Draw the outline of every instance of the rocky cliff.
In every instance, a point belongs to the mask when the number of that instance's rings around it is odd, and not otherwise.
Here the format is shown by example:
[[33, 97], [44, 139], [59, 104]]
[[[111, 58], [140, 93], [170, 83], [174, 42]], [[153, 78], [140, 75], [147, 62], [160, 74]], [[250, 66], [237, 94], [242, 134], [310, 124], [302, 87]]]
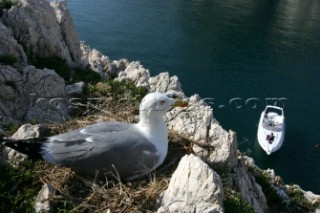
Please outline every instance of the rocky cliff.
[[[159, 212], [223, 212], [226, 198], [236, 194], [253, 208], [255, 212], [268, 212], [272, 203], [268, 202], [269, 193], [274, 192], [289, 205], [295, 202], [289, 197], [293, 189], [282, 182], [271, 170], [263, 171], [255, 166], [253, 160], [245, 156], [238, 151], [237, 137], [234, 131], [225, 131], [214, 117], [212, 108], [203, 101], [200, 96], [196, 94], [190, 97], [186, 97], [177, 76], [170, 76], [168, 72], [161, 73], [156, 76], [150, 76], [150, 72], [139, 62], [130, 62], [124, 58], [113, 62], [97, 50], [92, 50], [82, 42], [80, 42], [65, 1], [49, 2], [42, 0], [15, 0], [9, 8], [1, 8], [0, 27], [0, 119], [1, 126], [11, 123], [23, 123], [29, 121], [34, 121], [38, 123], [63, 122], [70, 118], [70, 97], [75, 94], [80, 94], [85, 83], [76, 83], [68, 86], [68, 80], [58, 75], [54, 69], [40, 68], [30, 65], [35, 60], [41, 60], [45, 58], [56, 57], [62, 60], [70, 67], [89, 66], [104, 79], [114, 78], [120, 82], [130, 80], [137, 86], [146, 88], [151, 92], [156, 91], [169, 93], [189, 100], [189, 107], [185, 109], [177, 108], [167, 113], [166, 118], [168, 128], [171, 132], [187, 139], [190, 143], [189, 154], [182, 158], [168, 185], [157, 199]], [[295, 186], [310, 203], [315, 206], [320, 203], [320, 198], [310, 192], [305, 192]], [[25, 132], [36, 131], [33, 126], [23, 126]], [[9, 57], [17, 59], [13, 63], [6, 61]], [[41, 209], [39, 202], [36, 209]], [[305, 210], [299, 206], [300, 210]]]

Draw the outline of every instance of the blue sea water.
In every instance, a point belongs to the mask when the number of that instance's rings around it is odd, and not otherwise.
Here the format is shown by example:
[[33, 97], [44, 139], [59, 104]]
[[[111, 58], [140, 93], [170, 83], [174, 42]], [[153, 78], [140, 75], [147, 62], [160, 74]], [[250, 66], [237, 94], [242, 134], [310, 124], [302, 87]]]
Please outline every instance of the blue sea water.
[[[320, 148], [316, 150], [316, 144], [320, 144], [320, 95], [320, 0], [314, 0], [227, 0], [223, 1], [211, 0], [131, 0], [92, 0], [88, 1], [76, 0], [68, 0], [69, 7], [80, 38], [93, 48], [97, 49], [112, 59], [128, 58], [130, 60], [138, 60], [155, 75], [163, 71], [169, 71], [171, 75], [178, 75], [187, 96], [197, 93], [203, 98], [209, 98], [216, 117], [225, 129], [231, 129], [237, 132], [240, 150], [250, 155], [261, 169], [272, 168], [288, 183], [298, 184], [305, 189], [320, 194]], [[267, 156], [259, 146], [256, 137], [259, 116], [266, 103], [273, 103], [270, 98], [278, 99], [277, 103], [285, 108], [287, 130], [284, 145], [277, 153]]]

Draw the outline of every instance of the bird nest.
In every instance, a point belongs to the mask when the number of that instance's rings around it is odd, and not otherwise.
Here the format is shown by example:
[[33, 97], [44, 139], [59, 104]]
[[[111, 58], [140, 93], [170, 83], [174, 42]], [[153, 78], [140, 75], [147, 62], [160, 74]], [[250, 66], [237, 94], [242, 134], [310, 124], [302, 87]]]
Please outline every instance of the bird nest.
[[[103, 180], [84, 177], [72, 171], [71, 169], [48, 164], [42, 161], [36, 162], [36, 166], [39, 179], [42, 183], [48, 183], [54, 187], [56, 191], [49, 199], [53, 206], [54, 210], [62, 209], [71, 212], [108, 212], [110, 209], [110, 212], [153, 212], [157, 210], [158, 204], [158, 199], [160, 195], [168, 186], [170, 179], [182, 156], [188, 153], [188, 147], [191, 143], [187, 140], [180, 137], [174, 133], [169, 133], [169, 147], [168, 154], [164, 163], [155, 171], [149, 173], [147, 177], [136, 180], [132, 182], [122, 182], [119, 177], [111, 180], [107, 179]], [[82, 125], [82, 121], [78, 121], [63, 124], [67, 126], [58, 126], [62, 129], [68, 129], [72, 127], [68, 125], [76, 125], [78, 127]]]

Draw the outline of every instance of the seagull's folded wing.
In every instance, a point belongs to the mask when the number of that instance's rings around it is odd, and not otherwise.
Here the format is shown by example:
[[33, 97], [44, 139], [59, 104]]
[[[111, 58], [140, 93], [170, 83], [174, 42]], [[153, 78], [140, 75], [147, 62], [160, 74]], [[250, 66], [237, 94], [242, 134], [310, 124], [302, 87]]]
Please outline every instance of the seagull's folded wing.
[[129, 179], [140, 176], [151, 170], [156, 165], [159, 158], [159, 154], [155, 146], [151, 143], [136, 129], [134, 125], [120, 122], [105, 122], [88, 126], [84, 128], [56, 136], [51, 137], [45, 146], [43, 151], [44, 159], [53, 163], [70, 167], [77, 171], [93, 176], [98, 172], [100, 177], [114, 175], [118, 173], [120, 178]]

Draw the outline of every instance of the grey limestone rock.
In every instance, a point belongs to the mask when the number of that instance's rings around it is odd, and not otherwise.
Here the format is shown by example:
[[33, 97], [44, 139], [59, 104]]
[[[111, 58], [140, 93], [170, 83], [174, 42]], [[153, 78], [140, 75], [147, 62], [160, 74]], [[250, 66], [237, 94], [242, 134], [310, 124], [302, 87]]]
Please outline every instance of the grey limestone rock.
[[22, 47], [13, 36], [13, 35], [12, 31], [8, 28], [1, 22], [0, 23], [0, 56], [3, 55], [13, 55], [19, 60], [17, 61], [27, 62], [27, 58], [25, 53]]
[[259, 213], [263, 213], [268, 211], [267, 201], [265, 196], [260, 185], [256, 183], [254, 176], [249, 172], [244, 159], [240, 156], [239, 155], [238, 165], [235, 167], [233, 169], [232, 179], [233, 183], [238, 189], [243, 199], [253, 206], [254, 210]]
[[100, 74], [100, 76], [104, 79], [108, 79], [111, 77], [116, 77], [118, 76], [120, 72], [124, 72], [128, 66], [130, 62], [126, 59], [122, 59], [113, 61], [110, 60], [108, 56], [103, 55], [102, 53], [95, 49], [91, 49], [85, 42], [81, 42], [80, 46], [82, 54], [82, 58], [81, 59], [83, 65], [85, 65], [89, 64], [91, 66], [92, 70]]
[[150, 86], [150, 92], [161, 92], [163, 93], [172, 90], [178, 92], [182, 92], [181, 85], [179, 81], [177, 76], [174, 76], [170, 77], [168, 72], [163, 72], [158, 75], [153, 77], [150, 77], [148, 81], [148, 82]]
[[195, 95], [189, 98], [189, 106], [186, 108], [176, 108], [168, 112], [166, 116], [168, 128], [172, 130], [188, 137], [194, 141], [193, 151], [204, 160], [212, 165], [228, 165], [230, 169], [237, 164], [237, 150], [238, 146], [235, 132], [231, 131], [228, 132], [222, 128], [213, 116], [213, 111], [211, 107], [206, 104], [205, 100], [202, 100], [199, 95]]
[[129, 65], [129, 61], [126, 59], [119, 59], [121, 60], [116, 60], [112, 62], [115, 64], [116, 69], [116, 73], [114, 73], [116, 76], [120, 73], [118, 72], [124, 71], [127, 67]]
[[317, 205], [315, 204], [319, 205], [320, 203], [320, 195], [317, 195], [310, 191], [306, 191], [302, 190], [300, 186], [295, 184], [293, 185], [285, 185], [285, 187], [287, 192], [289, 191], [293, 191], [301, 193], [304, 197], [305, 199], [309, 201], [312, 205]]
[[310, 191], [302, 191], [304, 192], [304, 196], [307, 200], [313, 204], [317, 204], [316, 203], [320, 204], [320, 195], [317, 195]]
[[55, 56], [66, 60], [69, 65], [74, 65], [80, 63], [81, 55], [80, 46], [80, 42], [72, 22], [69, 12], [65, 6], [65, 2], [53, 3], [50, 5], [49, 1], [43, 0], [20, 0], [2, 15], [2, 22], [12, 31], [13, 37], [29, 51], [36, 56], [41, 58]]
[[12, 135], [13, 140], [14, 139], [25, 139], [38, 138], [42, 136], [46, 133], [48, 129], [46, 126], [40, 125], [33, 125], [28, 123], [23, 125]]
[[131, 62], [124, 71], [120, 72], [116, 80], [122, 81], [131, 79], [135, 84], [136, 86], [140, 86], [149, 87], [149, 85], [148, 81], [150, 77], [150, 73], [149, 70], [144, 68], [139, 61], [135, 61], [137, 62]]
[[[41, 137], [47, 133], [49, 129], [45, 126], [41, 125], [37, 125], [25, 124], [20, 127], [12, 136], [13, 139], [24, 139], [37, 138]], [[2, 160], [4, 160], [14, 165], [27, 158], [27, 156], [23, 154], [22, 154], [15, 150], [8, 147], [4, 147], [2, 151]]]
[[54, 9], [59, 26], [60, 24], [61, 34], [62, 36], [68, 51], [69, 51], [71, 58], [73, 62], [79, 63], [81, 59], [80, 42], [79, 37], [76, 30], [75, 29], [69, 9], [67, 7], [67, 2], [68, 1], [64, 0], [63, 1], [59, 0], [60, 1], [51, 1], [50, 4]]
[[36, 213], [43, 212], [50, 212], [53, 210], [52, 207], [53, 203], [50, 201], [50, 197], [55, 194], [56, 190], [55, 189], [51, 184], [47, 183], [45, 183], [42, 188], [39, 192], [36, 199], [35, 210]]
[[107, 79], [109, 78], [109, 75], [107, 71], [109, 67], [110, 59], [106, 56], [105, 56], [97, 50], [95, 49], [93, 49], [93, 50], [89, 52], [88, 59], [89, 64], [90, 64], [92, 69], [96, 72], [99, 73], [102, 78]]
[[28, 66], [21, 68], [14, 68], [10, 66], [4, 66], [0, 65], [0, 116], [2, 124], [7, 121], [13, 120], [20, 121], [36, 121], [40, 123], [51, 122], [62, 122], [69, 118], [69, 114], [68, 101], [65, 90], [65, 83], [63, 79], [56, 74], [54, 70], [44, 69], [37, 69], [32, 66]]
[[221, 180], [218, 174], [199, 158], [193, 155], [186, 155], [181, 160], [169, 183], [168, 189], [164, 191], [159, 200], [160, 206], [157, 212], [187, 212], [210, 213], [223, 212], [223, 192]]
[[77, 95], [78, 95], [82, 94], [84, 90], [85, 84], [84, 82], [78, 82], [70, 85], [66, 85], [66, 94], [70, 96]]

